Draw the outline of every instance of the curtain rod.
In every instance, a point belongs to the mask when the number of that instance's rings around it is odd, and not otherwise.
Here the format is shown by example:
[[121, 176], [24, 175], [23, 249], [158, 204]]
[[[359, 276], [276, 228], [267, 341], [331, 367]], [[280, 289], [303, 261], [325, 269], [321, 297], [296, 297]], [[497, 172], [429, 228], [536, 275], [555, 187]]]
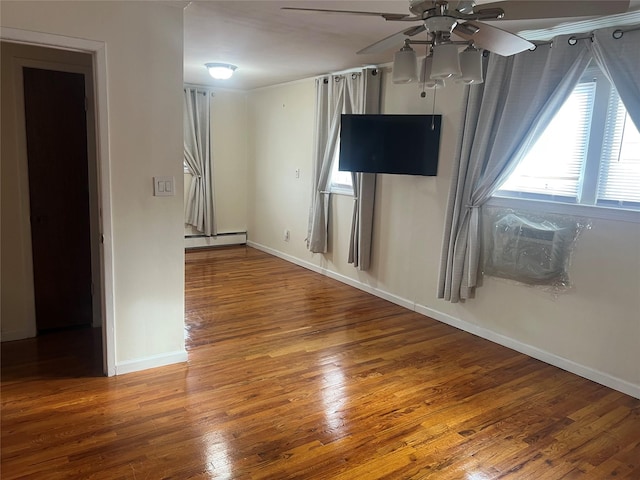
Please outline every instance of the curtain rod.
[[216, 94], [215, 93], [214, 91], [214, 87], [203, 85], [185, 83], [184, 85], [183, 83], [183, 88], [189, 88], [194, 89], [199, 91], [203, 91], [212, 95]]
[[373, 71], [373, 75], [377, 75], [378, 71], [379, 71], [379, 67], [374, 65], [367, 66], [338, 72], [324, 74], [318, 76], [314, 78], [317, 80], [326, 80], [326, 77], [331, 76], [339, 77], [343, 77], [350, 74], [353, 76], [361, 74], [363, 70], [369, 69]]
[[[619, 39], [623, 37], [624, 33], [640, 30], [640, 26], [636, 26], [631, 28], [618, 28], [612, 32], [612, 37], [615, 39]], [[573, 35], [567, 40], [570, 45], [575, 45], [579, 41], [588, 39], [592, 41], [594, 36], [594, 32], [581, 36], [577, 36]], [[545, 42], [534, 42], [535, 47], [553, 44], [553, 39]], [[530, 50], [536, 50], [534, 48]]]

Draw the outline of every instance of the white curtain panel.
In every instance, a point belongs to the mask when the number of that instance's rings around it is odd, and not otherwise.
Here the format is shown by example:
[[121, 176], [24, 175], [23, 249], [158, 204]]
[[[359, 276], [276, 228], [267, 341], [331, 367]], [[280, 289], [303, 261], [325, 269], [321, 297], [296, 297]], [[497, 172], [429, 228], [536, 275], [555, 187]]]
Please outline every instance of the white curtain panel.
[[455, 160], [446, 216], [437, 297], [453, 302], [473, 297], [475, 291], [481, 247], [480, 242], [480, 208], [491, 196], [515, 168], [527, 149], [539, 136], [570, 94], [589, 62], [590, 56], [584, 41], [572, 46], [568, 44], [568, 35], [554, 39], [553, 48], [545, 46], [510, 57], [490, 55], [484, 84], [468, 87], [464, 123], [459, 139]]
[[[625, 32], [625, 27], [603, 29], [593, 32], [593, 42], [586, 42], [588, 47], [591, 51], [595, 60], [604, 73], [615, 86], [619, 95], [636, 127], [640, 130], [640, 26], [635, 26]], [[623, 35], [618, 38], [614, 37], [614, 31], [619, 33]]]
[[[307, 248], [314, 253], [326, 253], [328, 244], [329, 206], [331, 174], [340, 132], [340, 114], [378, 113], [380, 102], [380, 77], [378, 69], [363, 69], [362, 71], [340, 75], [330, 75], [316, 80], [316, 124], [314, 169], [312, 183], [313, 187], [307, 238]], [[363, 270], [368, 268], [370, 260], [374, 200], [375, 196], [375, 174], [354, 174], [354, 208], [349, 256], [349, 262]]]
[[314, 253], [327, 253], [327, 241], [330, 187], [332, 162], [338, 138], [340, 123], [340, 117], [344, 104], [344, 96], [345, 84], [343, 77], [330, 75], [316, 80], [316, 132], [314, 142], [314, 165], [312, 183], [312, 193], [307, 236], [307, 248]]
[[213, 168], [211, 156], [210, 133], [210, 95], [208, 91], [184, 87], [184, 160], [193, 178], [192, 179], [185, 206], [185, 223], [194, 226], [200, 232], [207, 236], [215, 236], [216, 232], [214, 209]]
[[[373, 236], [373, 219], [376, 183], [376, 175], [369, 173], [352, 173], [352, 180], [354, 195], [354, 200], [350, 240], [348, 262], [360, 270], [366, 271], [370, 268]], [[381, 77], [379, 69], [364, 69], [361, 75], [353, 76], [347, 80], [348, 90], [352, 93], [349, 97], [351, 101], [351, 113], [376, 114], [380, 112], [380, 93]]]

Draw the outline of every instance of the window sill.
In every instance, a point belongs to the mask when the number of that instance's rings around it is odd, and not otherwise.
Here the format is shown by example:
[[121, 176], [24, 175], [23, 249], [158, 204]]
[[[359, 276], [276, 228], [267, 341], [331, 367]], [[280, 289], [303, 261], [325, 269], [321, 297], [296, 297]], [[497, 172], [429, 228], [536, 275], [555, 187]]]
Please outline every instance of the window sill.
[[353, 197], [353, 190], [352, 188], [333, 186], [331, 186], [329, 190], [331, 194], [334, 194], [348, 196]]
[[487, 202], [486, 206], [519, 209], [540, 212], [545, 212], [563, 215], [571, 215], [599, 219], [621, 221], [633, 223], [640, 223], [640, 211], [604, 207], [600, 206], [582, 205], [565, 203], [543, 200], [523, 199], [500, 196], [494, 196]]

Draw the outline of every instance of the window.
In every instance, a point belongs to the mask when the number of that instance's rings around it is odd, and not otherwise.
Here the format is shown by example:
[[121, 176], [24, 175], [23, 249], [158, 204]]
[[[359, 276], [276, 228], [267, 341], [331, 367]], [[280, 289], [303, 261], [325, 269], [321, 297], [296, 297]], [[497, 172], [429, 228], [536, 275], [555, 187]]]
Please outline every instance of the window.
[[626, 209], [640, 210], [640, 134], [630, 118], [616, 91], [599, 69], [594, 67], [587, 70], [581, 81], [512, 174], [497, 192], [497, 196], [504, 197], [545, 200], [568, 203]]
[[622, 102], [617, 95], [612, 95], [608, 110], [607, 127], [600, 166], [597, 198], [599, 203], [606, 204], [632, 203], [640, 206], [640, 134], [630, 118]]
[[340, 141], [338, 137], [336, 148], [332, 165], [331, 180], [330, 189], [332, 193], [336, 193], [348, 195], [353, 195], [352, 175], [351, 172], [341, 171], [339, 169], [339, 161]]

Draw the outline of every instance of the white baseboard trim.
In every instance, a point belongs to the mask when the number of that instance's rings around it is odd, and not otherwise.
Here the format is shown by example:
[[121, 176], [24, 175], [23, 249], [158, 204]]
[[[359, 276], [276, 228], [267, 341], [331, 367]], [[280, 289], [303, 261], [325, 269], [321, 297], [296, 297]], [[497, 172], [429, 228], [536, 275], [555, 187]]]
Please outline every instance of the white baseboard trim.
[[29, 338], [32, 338], [36, 336], [36, 331], [29, 329], [22, 329], [20, 330], [16, 330], [1, 332], [0, 335], [0, 342], [5, 342], [12, 341], [21, 340]]
[[415, 311], [419, 313], [464, 331], [524, 354], [587, 379], [634, 397], [640, 399], [640, 386], [599, 371], [546, 351], [479, 326], [456, 318], [452, 316], [422, 305], [416, 305]]
[[183, 350], [164, 354], [156, 355], [140, 359], [130, 360], [116, 363], [115, 370], [115, 375], [121, 375], [153, 368], [165, 366], [172, 364], [186, 362], [188, 359], [187, 351]]
[[241, 233], [220, 234], [214, 237], [198, 236], [185, 236], [185, 248], [198, 248], [235, 245], [242, 245], [247, 243], [247, 236], [246, 232], [239, 232]]
[[353, 287], [384, 299], [414, 311], [414, 303], [390, 293], [376, 288], [351, 278], [314, 264], [254, 242], [248, 240], [247, 245], [256, 249], [280, 258], [331, 278], [339, 281]]
[[454, 327], [524, 354], [592, 381], [634, 397], [640, 399], [640, 386], [580, 364], [538, 348], [521, 342], [493, 331], [459, 319], [447, 314], [411, 301], [365, 284], [357, 280], [345, 276], [284, 253], [254, 242], [248, 241], [247, 245], [308, 269], [324, 275], [418, 313]]

